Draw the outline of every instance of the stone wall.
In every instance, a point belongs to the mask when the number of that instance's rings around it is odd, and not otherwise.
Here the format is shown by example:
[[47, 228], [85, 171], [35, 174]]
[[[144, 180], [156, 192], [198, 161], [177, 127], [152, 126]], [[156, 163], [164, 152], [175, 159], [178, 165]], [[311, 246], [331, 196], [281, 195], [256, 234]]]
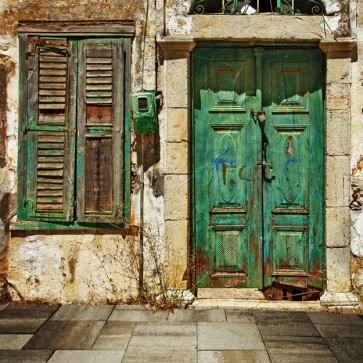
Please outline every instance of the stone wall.
[[[164, 232], [163, 213], [163, 174], [159, 172], [160, 150], [160, 136], [144, 137], [144, 151], [142, 151], [141, 136], [132, 135], [132, 151], [133, 189], [131, 197], [131, 216], [128, 222], [131, 226], [130, 230], [110, 233], [97, 233], [97, 231], [85, 233], [68, 231], [52, 233], [41, 231], [9, 233], [9, 220], [16, 221], [16, 176], [18, 147], [17, 143], [18, 115], [18, 56], [17, 24], [18, 20], [31, 21], [76, 21], [80, 22], [130, 20], [135, 21], [135, 34], [132, 43], [131, 78], [131, 91], [136, 92], [143, 90], [156, 90], [157, 77], [155, 60], [156, 48], [155, 35], [163, 27], [163, 19], [156, 12], [162, 10], [162, 1], [150, 1], [126, 2], [122, 0], [73, 0], [69, 1], [49, 0], [42, 1], [32, 0], [19, 1], [9, 0], [1, 0], [0, 5], [0, 78], [1, 82], [0, 111], [0, 274], [4, 299], [9, 298], [14, 300], [71, 303], [82, 302], [101, 303], [121, 301], [137, 296], [138, 290], [139, 237], [141, 185], [144, 185], [143, 219], [148, 232], [145, 236], [145, 246], [150, 245], [148, 239], [158, 242], [158, 258], [163, 264], [164, 253], [163, 236]], [[155, 277], [155, 266], [145, 258], [145, 280], [153, 281]], [[144, 170], [145, 180], [141, 177]]]
[[363, 19], [361, 15], [363, 12], [363, 3], [355, 0], [351, 2], [351, 8], [356, 10], [356, 15], [353, 19], [356, 34], [358, 42], [357, 45], [357, 55], [352, 64], [352, 104], [351, 155], [351, 199], [350, 203], [351, 215], [351, 231], [352, 273], [352, 282], [353, 290], [360, 295], [363, 302], [363, 214], [362, 210], [363, 202]]
[[[158, 284], [156, 258], [165, 270], [165, 280], [170, 288], [184, 289], [189, 286], [190, 258], [190, 131], [190, 55], [196, 41], [281, 42], [298, 42], [302, 40], [318, 44], [323, 40], [327, 42], [326, 48], [328, 68], [327, 79], [327, 169], [326, 220], [328, 291], [348, 293], [352, 290], [362, 296], [363, 276], [363, 218], [362, 209], [363, 171], [363, 116], [362, 112], [363, 86], [363, 22], [359, 17], [355, 28], [355, 18], [347, 9], [358, 5], [357, 13], [363, 14], [363, 5], [354, 0], [325, 0], [327, 16], [285, 16], [283, 25], [279, 15], [261, 14], [256, 27], [256, 16], [189, 15], [192, 0], [167, 0], [128, 2], [120, 0], [26, 0], [22, 1], [2, 0], [0, 4], [0, 79], [3, 85], [0, 96], [0, 270], [5, 298], [21, 301], [76, 303], [102, 303], [124, 301], [137, 296], [139, 244], [140, 235], [137, 228], [113, 233], [49, 232], [13, 232], [11, 239], [8, 229], [10, 219], [15, 214], [17, 154], [18, 98], [18, 59], [17, 20], [66, 21], [135, 20], [136, 33], [132, 45], [131, 88], [133, 92], [144, 90], [160, 90], [163, 94], [159, 111], [159, 129], [157, 134], [148, 136], [132, 135], [132, 167], [131, 226], [138, 227], [144, 222], [145, 271], [144, 277], [148, 284]], [[353, 47], [349, 42], [340, 50], [329, 45], [351, 36], [350, 19], [358, 39], [358, 58], [351, 54]], [[157, 38], [161, 48], [155, 47]]]
[[[256, 16], [238, 15], [190, 15], [191, 1], [171, 0], [166, 10], [166, 24], [164, 36], [159, 42], [165, 56], [163, 65], [165, 92], [170, 100], [164, 110], [165, 125], [168, 131], [172, 125], [178, 125], [177, 130], [184, 130], [186, 125], [190, 125], [190, 103], [183, 100], [191, 75], [189, 71], [189, 53], [197, 41], [229, 41], [250, 43], [291, 43], [305, 41], [319, 44], [326, 55], [327, 68], [326, 81], [326, 183], [325, 187], [326, 253], [326, 294], [322, 300], [323, 304], [334, 306], [339, 304], [351, 307], [357, 303], [356, 297], [350, 293], [362, 294], [361, 286], [362, 282], [361, 273], [362, 260], [357, 250], [362, 248], [363, 239], [360, 234], [362, 222], [359, 211], [350, 211], [354, 205], [359, 205], [360, 201], [359, 186], [353, 186], [362, 169], [362, 137], [358, 136], [362, 129], [357, 118], [357, 113], [362, 114], [362, 104], [354, 105], [363, 97], [354, 94], [362, 82], [356, 82], [363, 77], [357, 69], [357, 61], [355, 51], [355, 41], [351, 39], [355, 31], [355, 16], [350, 16], [349, 4], [354, 11], [354, 6], [347, 1], [325, 1], [327, 12], [326, 16], [308, 16], [300, 15], [283, 17], [283, 25], [281, 16], [266, 13], [258, 15], [258, 26], [256, 26]], [[178, 145], [180, 157], [172, 156], [174, 164], [182, 164], [184, 159], [190, 159], [189, 135], [184, 133], [183, 145]], [[165, 188], [166, 205], [171, 204], [176, 205], [179, 201], [175, 193], [174, 182]], [[179, 222], [190, 223], [190, 210], [182, 210], [175, 219]], [[173, 181], [180, 177], [174, 168], [169, 177]], [[172, 238], [173, 234], [166, 229], [166, 239]], [[352, 236], [350, 228], [350, 219], [351, 215], [353, 219]], [[191, 172], [184, 168], [187, 172], [183, 177], [187, 180]], [[182, 234], [186, 245], [189, 235]], [[351, 160], [354, 165], [351, 172]], [[165, 141], [172, 143], [177, 140]], [[171, 95], [166, 91], [171, 89]], [[359, 199], [354, 203], [353, 198]], [[174, 96], [177, 92], [179, 97]]]

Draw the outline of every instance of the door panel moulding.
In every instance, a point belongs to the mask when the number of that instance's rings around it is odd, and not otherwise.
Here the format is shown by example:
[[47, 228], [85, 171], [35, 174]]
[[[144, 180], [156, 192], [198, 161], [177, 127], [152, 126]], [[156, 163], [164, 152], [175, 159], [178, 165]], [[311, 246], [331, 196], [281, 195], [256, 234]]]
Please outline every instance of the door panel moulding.
[[[166, 99], [164, 111], [166, 115], [174, 109], [185, 110], [182, 122], [187, 125], [190, 131], [191, 119], [191, 110], [193, 106], [189, 93], [186, 102], [180, 102], [177, 98], [181, 96], [180, 92], [168, 94], [167, 90], [172, 89], [176, 90], [185, 89], [189, 92], [191, 85], [191, 71], [190, 56], [193, 49], [198, 44], [193, 38], [171, 38], [166, 37], [157, 41], [164, 55], [164, 67], [165, 95]], [[350, 68], [351, 59], [355, 57], [356, 47], [356, 40], [343, 38], [334, 40], [323, 40], [319, 42], [315, 39], [300, 40], [302, 42], [285, 42], [280, 46], [295, 47], [315, 44], [325, 53], [326, 63], [327, 82], [325, 86], [326, 103], [325, 116], [329, 112], [341, 112], [330, 105], [335, 105], [334, 101], [336, 96], [329, 88], [332, 84], [339, 87], [339, 81], [328, 83], [330, 73], [335, 72], [334, 59], [344, 59]], [[351, 292], [350, 276], [340, 276], [335, 273], [334, 264], [337, 262], [328, 256], [326, 260], [327, 274], [326, 291], [321, 298], [321, 304], [324, 309], [335, 309], [343, 306], [346, 309], [354, 309], [359, 305], [358, 298]], [[327, 211], [331, 208], [347, 208], [348, 206], [338, 204], [334, 206], [334, 201], [330, 201], [326, 195], [325, 200], [325, 231], [336, 230], [337, 224], [331, 220]], [[331, 187], [328, 181], [341, 178], [341, 170], [338, 166], [332, 170], [326, 170], [325, 190]], [[329, 156], [325, 150], [325, 158], [339, 159], [340, 150], [332, 145], [329, 149]], [[347, 116], [345, 120], [347, 132], [350, 132], [350, 108], [343, 110]], [[346, 253], [344, 258], [338, 260], [342, 265], [350, 266], [350, 253]], [[350, 238], [349, 226], [341, 222], [338, 227], [344, 230], [346, 238]], [[193, 205], [193, 186], [189, 183], [189, 205]], [[192, 154], [190, 134], [189, 130], [187, 142], [189, 146], [187, 156], [189, 160]], [[191, 223], [190, 211], [186, 210], [181, 218]], [[326, 126], [326, 143], [330, 142], [329, 134], [333, 131], [330, 126]], [[280, 44], [272, 44], [272, 40], [260, 44], [267, 47], [272, 45], [279, 48]], [[189, 288], [194, 283], [192, 275], [189, 279]], [[330, 247], [326, 240], [327, 249], [334, 253], [334, 248]], [[188, 239], [193, 235], [194, 226], [191, 227]], [[345, 96], [346, 100], [350, 105], [350, 93]], [[189, 181], [191, 176], [189, 171], [185, 176]], [[349, 189], [349, 174], [345, 176]], [[198, 256], [202, 259], [198, 262], [203, 263], [203, 256]], [[350, 240], [344, 244], [350, 246]], [[185, 258], [189, 260], [190, 256], [186, 254]], [[185, 239], [186, 247], [189, 242]], [[253, 45], [259, 43], [254, 40]], [[250, 42], [244, 46], [251, 46]], [[334, 193], [327, 192], [328, 196]], [[169, 106], [167, 98], [170, 98]], [[165, 126], [168, 127], [168, 119]], [[224, 41], [224, 45], [229, 44]], [[339, 102], [344, 106], [344, 102]]]

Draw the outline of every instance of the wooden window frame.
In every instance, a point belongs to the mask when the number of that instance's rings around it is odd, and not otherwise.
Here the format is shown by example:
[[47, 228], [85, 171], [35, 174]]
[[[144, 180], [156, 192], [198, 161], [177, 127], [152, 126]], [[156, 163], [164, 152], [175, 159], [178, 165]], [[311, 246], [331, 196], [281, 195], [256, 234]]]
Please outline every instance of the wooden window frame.
[[[133, 22], [98, 22], [94, 23], [82, 22], [19, 22], [19, 71], [20, 75], [19, 86], [19, 144], [18, 167], [18, 210], [17, 221], [10, 226], [12, 230], [112, 229], [127, 228], [130, 215], [130, 116], [129, 104], [131, 65], [131, 43], [135, 27]], [[38, 94], [38, 81], [36, 82], [37, 100], [31, 99], [33, 90], [28, 68], [34, 52], [38, 52], [36, 42], [30, 43], [35, 39], [67, 39], [68, 45], [63, 52], [73, 52], [74, 56], [68, 57], [66, 72], [67, 81], [66, 120], [63, 125], [48, 126], [43, 130], [38, 120], [32, 120], [32, 115], [39, 117], [38, 108], [40, 93]], [[86, 71], [82, 68], [85, 44], [98, 41], [107, 44], [116, 44], [117, 51], [111, 52], [113, 58], [112, 69], [112, 85], [114, 85], [114, 77], [118, 78], [111, 104], [113, 118], [119, 120], [112, 126], [85, 127], [86, 110], [79, 99], [86, 98], [85, 94], [79, 95], [81, 89], [84, 94], [87, 85], [78, 83], [84, 81]], [[112, 138], [112, 156], [113, 164], [118, 166], [112, 170], [113, 175], [117, 171], [118, 178], [114, 175], [111, 186], [113, 196], [118, 204], [107, 213], [85, 211], [85, 152], [86, 136], [92, 138]], [[63, 188], [63, 210], [58, 213], [43, 213], [30, 204], [35, 203], [28, 197], [36, 195], [36, 203], [39, 203], [38, 192], [34, 190], [36, 171], [41, 162], [38, 151], [34, 151], [42, 140], [35, 143], [34, 134], [38, 140], [42, 135], [46, 146], [47, 138], [54, 142], [60, 140], [69, 149], [64, 151], [66, 161], [63, 165], [64, 173]], [[36, 159], [36, 167], [34, 167], [34, 155]], [[114, 97], [118, 100], [117, 107]], [[31, 107], [36, 108], [32, 113]]]

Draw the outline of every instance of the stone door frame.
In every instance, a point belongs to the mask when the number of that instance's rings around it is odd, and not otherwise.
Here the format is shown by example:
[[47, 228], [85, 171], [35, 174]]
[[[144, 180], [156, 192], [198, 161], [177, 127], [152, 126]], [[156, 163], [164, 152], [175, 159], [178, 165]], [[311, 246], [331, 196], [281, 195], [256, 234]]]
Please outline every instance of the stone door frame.
[[[323, 39], [317, 45], [325, 54], [326, 61], [325, 106], [326, 131], [325, 164], [325, 226], [326, 276], [325, 292], [321, 299], [321, 304], [325, 306], [353, 306], [358, 304], [358, 299], [352, 292], [351, 282], [350, 213], [349, 205], [351, 196], [350, 181], [351, 137], [351, 59], [356, 42], [349, 39], [339, 39], [327, 40]], [[190, 55], [197, 42], [192, 39], [164, 38], [158, 42], [163, 54], [164, 133], [165, 137], [164, 157], [165, 189], [165, 208], [164, 212], [166, 249], [168, 249], [168, 266], [177, 265], [188, 271], [190, 255], [191, 225], [190, 162], [191, 158], [190, 151], [191, 142], [190, 127], [191, 108], [190, 85], [191, 74], [190, 69]], [[179, 282], [174, 282], [172, 288], [189, 288], [191, 283], [180, 278]], [[179, 237], [175, 238], [175, 231], [178, 231]], [[178, 185], [177, 194], [174, 186]]]

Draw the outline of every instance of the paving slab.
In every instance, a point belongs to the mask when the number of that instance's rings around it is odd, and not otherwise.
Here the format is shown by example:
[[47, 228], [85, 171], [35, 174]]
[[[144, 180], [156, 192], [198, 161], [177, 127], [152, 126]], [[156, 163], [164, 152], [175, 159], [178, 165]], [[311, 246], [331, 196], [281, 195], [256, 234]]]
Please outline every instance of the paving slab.
[[251, 323], [255, 323], [255, 319], [253, 314], [245, 311], [231, 310], [226, 310], [225, 312], [226, 314], [227, 322], [232, 322]]
[[149, 348], [147, 351], [134, 349], [126, 351], [124, 358], [121, 363], [186, 363], [197, 363], [197, 350], [185, 349], [180, 350], [172, 349], [174, 350], [167, 349], [153, 348]]
[[54, 351], [50, 350], [0, 350], [0, 362], [5, 363], [46, 363]]
[[137, 323], [129, 343], [127, 350], [127, 352], [134, 350], [146, 350], [156, 348], [163, 350], [194, 350], [197, 346], [197, 328], [195, 323], [185, 323], [181, 322], [177, 323], [167, 322], [146, 322], [144, 323]]
[[315, 326], [321, 335], [322, 337], [337, 338], [363, 338], [363, 325], [341, 325], [335, 324], [337, 325], [329, 324], [315, 324]]
[[49, 349], [58, 350], [63, 349], [67, 350], [72, 349], [91, 349], [103, 327], [106, 322], [100, 321], [47, 321], [29, 341], [24, 347], [26, 349]]
[[132, 322], [123, 322], [113, 321], [111, 322], [106, 322], [92, 349], [99, 349], [104, 350], [108, 349], [119, 350], [126, 350], [128, 344], [134, 329], [136, 323]]
[[8, 305], [5, 310], [0, 311], [0, 320], [5, 319], [43, 319], [45, 320], [52, 316], [54, 312], [58, 309], [60, 305], [47, 305], [43, 304], [37, 305], [33, 305], [29, 304], [29, 305], [14, 304], [12, 305]]
[[321, 306], [319, 301], [282, 301], [284, 302], [276, 301], [240, 300], [229, 299], [200, 299], [202, 300], [197, 300], [191, 305], [195, 309], [209, 309], [213, 308], [228, 309], [235, 309], [249, 311], [317, 311], [321, 311]]
[[224, 310], [219, 309], [201, 310], [188, 309], [184, 310], [176, 309], [174, 311], [169, 313], [168, 317], [168, 321], [177, 322], [177, 321], [196, 322], [213, 322], [211, 321], [218, 322], [226, 322], [226, 315]]
[[109, 305], [62, 305], [58, 310], [52, 317], [51, 320], [66, 321], [104, 321], [108, 319], [112, 312], [115, 306]]
[[160, 311], [162, 312], [155, 312], [144, 310], [131, 310], [115, 309], [112, 313], [108, 320], [111, 321], [132, 321], [136, 322], [159, 321], [166, 321], [168, 318], [168, 312]]
[[45, 323], [46, 319], [0, 319], [0, 334], [30, 334], [34, 333], [41, 327], [43, 323]]
[[326, 343], [337, 358], [339, 362], [350, 363], [354, 363], [363, 362], [363, 339], [339, 338], [325, 338]]
[[124, 351], [120, 350], [99, 350], [95, 351], [73, 350], [59, 350], [55, 351], [53, 355], [47, 363], [68, 363], [72, 362], [83, 363], [98, 363], [102, 362], [107, 363], [121, 363], [124, 355]]
[[258, 311], [253, 313], [257, 323], [263, 323], [311, 323], [310, 319], [305, 312], [301, 312], [269, 311]]
[[285, 353], [270, 353], [270, 358], [273, 363], [310, 363], [314, 362], [323, 363], [346, 363], [344, 362], [339, 362], [334, 356], [331, 352], [326, 354], [319, 355], [318, 359], [315, 352], [303, 355], [287, 352]]
[[259, 350], [254, 351], [248, 350], [243, 351], [198, 351], [198, 363], [271, 363], [267, 353], [265, 351]]
[[281, 336], [265, 336], [264, 341], [265, 345], [269, 353], [279, 354], [288, 352], [292, 354], [309, 354], [314, 351], [318, 358], [321, 354], [325, 355], [331, 352], [329, 348], [322, 337]]
[[33, 335], [31, 334], [0, 334], [0, 350], [7, 349], [18, 350], [20, 349], [30, 340]]
[[336, 314], [323, 313], [323, 312], [319, 313], [309, 312], [307, 314], [311, 320], [314, 324], [324, 324], [357, 325], [362, 325], [363, 327], [363, 320], [358, 315]]
[[197, 323], [198, 329], [198, 350], [217, 350], [215, 351], [224, 350], [266, 350], [256, 324], [252, 323], [226, 323], [204, 322]]
[[115, 310], [146, 310], [144, 306], [135, 304], [129, 304], [131, 305], [124, 304], [126, 305], [115, 305]]
[[290, 311], [288, 312], [300, 311], [304, 312], [309, 311], [321, 311], [321, 306], [320, 301], [266, 301], [259, 303], [255, 310], [268, 311]]
[[263, 337], [268, 336], [321, 336], [317, 330], [314, 325], [310, 320], [306, 313], [300, 312], [255, 312], [254, 315], [255, 318], [260, 331]]

